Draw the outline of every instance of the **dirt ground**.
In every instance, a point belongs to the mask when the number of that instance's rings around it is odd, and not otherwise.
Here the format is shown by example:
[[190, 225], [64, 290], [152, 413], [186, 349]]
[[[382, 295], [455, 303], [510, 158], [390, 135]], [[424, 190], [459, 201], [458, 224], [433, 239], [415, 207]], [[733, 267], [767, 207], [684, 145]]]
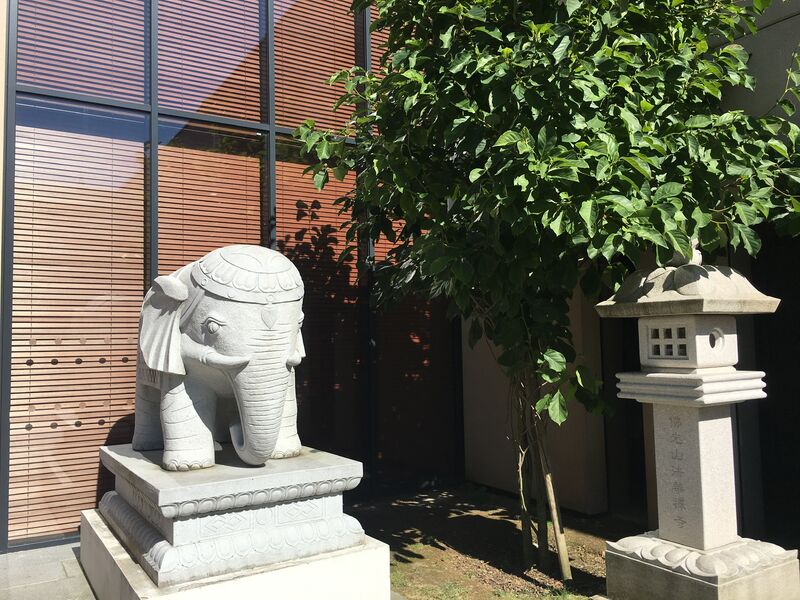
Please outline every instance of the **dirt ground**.
[[[362, 524], [368, 534], [389, 544], [392, 551], [392, 585], [394, 590], [410, 600], [535, 600], [548, 599], [577, 600], [605, 592], [604, 539], [615, 539], [640, 532], [642, 525], [607, 517], [589, 518], [564, 513], [567, 540], [574, 580], [565, 586], [560, 580], [538, 570], [523, 571], [517, 503], [514, 498], [471, 485], [426, 492], [384, 501], [359, 503], [348, 509]], [[556, 556], [550, 553], [551, 568], [557, 569]]]

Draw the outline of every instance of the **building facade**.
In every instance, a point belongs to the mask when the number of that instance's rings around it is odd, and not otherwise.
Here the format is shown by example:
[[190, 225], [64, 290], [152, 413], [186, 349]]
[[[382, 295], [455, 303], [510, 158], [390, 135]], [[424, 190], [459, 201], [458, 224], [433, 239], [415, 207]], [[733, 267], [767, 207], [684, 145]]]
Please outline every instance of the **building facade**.
[[[296, 263], [306, 283], [305, 320], [307, 359], [298, 371], [301, 434], [305, 443], [363, 460], [372, 479], [421, 471], [447, 476], [459, 470], [456, 388], [459, 344], [440, 307], [413, 301], [384, 314], [370, 310], [368, 283], [358, 280], [354, 262], [337, 263], [344, 219], [332, 202], [352, 187], [354, 181], [333, 182], [322, 192], [315, 191], [289, 134], [308, 117], [325, 127], [339, 126], [348, 115], [331, 111], [340, 90], [325, 83], [332, 72], [358, 64], [368, 66], [379, 44], [368, 32], [368, 15], [352, 15], [346, 0], [124, 0], [15, 0], [3, 3], [7, 18], [2, 273], [2, 387], [0, 391], [0, 551], [75, 536], [81, 510], [93, 507], [112, 482], [97, 460], [99, 445], [129, 442], [132, 434], [139, 306], [150, 281], [225, 244], [257, 243], [280, 249]], [[420, 435], [409, 444], [407, 430]], [[436, 436], [421, 430], [436, 425]]]

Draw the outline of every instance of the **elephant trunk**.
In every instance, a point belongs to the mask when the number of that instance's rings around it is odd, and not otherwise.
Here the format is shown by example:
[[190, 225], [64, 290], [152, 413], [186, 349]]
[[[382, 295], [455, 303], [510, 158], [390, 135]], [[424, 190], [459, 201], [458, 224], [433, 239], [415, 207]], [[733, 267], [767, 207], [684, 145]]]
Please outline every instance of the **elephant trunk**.
[[286, 356], [289, 336], [280, 332], [269, 332], [266, 339], [259, 344], [261, 348], [254, 352], [248, 365], [240, 371], [230, 374], [232, 385], [238, 406], [239, 420], [230, 425], [231, 440], [238, 455], [245, 463], [253, 465], [263, 465], [271, 456], [275, 448], [280, 430], [287, 391], [290, 380], [290, 371], [286, 364]]

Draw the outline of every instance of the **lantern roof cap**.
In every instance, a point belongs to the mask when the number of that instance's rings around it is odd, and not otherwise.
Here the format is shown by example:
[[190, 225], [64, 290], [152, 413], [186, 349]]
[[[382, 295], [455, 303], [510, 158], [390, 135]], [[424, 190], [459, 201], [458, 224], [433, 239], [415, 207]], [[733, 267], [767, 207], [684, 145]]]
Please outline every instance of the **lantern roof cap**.
[[595, 306], [601, 317], [644, 317], [678, 315], [709, 314], [743, 315], [775, 312], [779, 304], [779, 299], [762, 294], [742, 275], [731, 267], [705, 265], [693, 263], [661, 267], [650, 272], [638, 271], [630, 275], [611, 298]]

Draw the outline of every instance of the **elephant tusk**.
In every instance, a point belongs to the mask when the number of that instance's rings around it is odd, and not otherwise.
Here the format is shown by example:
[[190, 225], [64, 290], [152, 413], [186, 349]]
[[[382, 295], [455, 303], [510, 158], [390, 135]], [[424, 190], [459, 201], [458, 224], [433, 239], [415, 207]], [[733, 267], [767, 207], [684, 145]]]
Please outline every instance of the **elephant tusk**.
[[245, 367], [250, 361], [250, 356], [230, 356], [221, 354], [212, 348], [196, 342], [184, 333], [181, 340], [182, 354], [183, 359], [192, 359], [215, 368], [223, 370], [230, 370]]
[[240, 368], [245, 366], [250, 362], [250, 357], [244, 356], [231, 356], [223, 355], [213, 350], [211, 350], [202, 357], [201, 361], [203, 363], [216, 368], [226, 370]]

